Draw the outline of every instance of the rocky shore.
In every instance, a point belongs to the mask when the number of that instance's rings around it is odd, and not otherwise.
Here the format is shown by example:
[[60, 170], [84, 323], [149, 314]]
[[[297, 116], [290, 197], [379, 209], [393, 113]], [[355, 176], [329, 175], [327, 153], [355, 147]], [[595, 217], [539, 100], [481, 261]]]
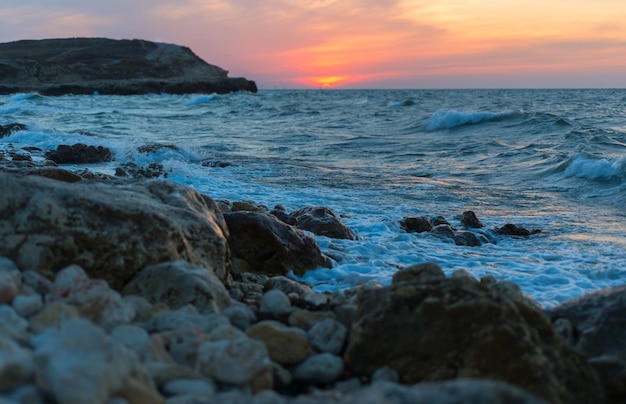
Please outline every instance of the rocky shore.
[[[333, 261], [323, 254], [311, 233], [350, 240], [360, 237], [341, 222], [341, 217], [327, 207], [309, 206], [290, 213], [280, 206], [270, 209], [246, 201], [219, 201], [178, 184], [155, 178], [167, 176], [159, 167], [126, 167], [115, 176], [63, 169], [63, 161], [95, 161], [112, 158], [105, 150], [69, 144], [46, 154], [47, 158], [35, 163], [28, 152], [16, 151], [0, 158], [0, 343], [0, 403], [227, 403], [381, 403], [433, 402], [442, 403], [583, 403], [622, 402], [626, 397], [626, 286], [599, 291], [546, 310], [512, 283], [489, 277], [476, 279], [461, 269], [447, 277], [436, 263], [424, 262], [399, 269], [390, 286], [366, 285], [342, 292], [320, 293], [287, 277], [289, 271], [325, 270]], [[462, 248], [479, 243], [489, 242], [478, 230], [483, 224], [472, 211], [462, 214], [464, 229], [454, 229], [443, 217], [398, 217], [406, 232], [430, 231], [451, 238]], [[512, 224], [499, 229], [503, 237], [532, 237], [537, 231]]]
[[226, 93], [236, 91], [257, 92], [256, 82], [241, 78], [229, 78], [227, 71], [203, 61], [188, 48], [176, 45], [140, 40], [115, 40], [103, 38], [69, 38], [63, 39], [25, 40], [0, 44], [0, 95], [23, 92], [37, 92], [43, 95], [86, 94], [94, 93], [124, 95], [155, 93], [183, 94], [188, 93]]

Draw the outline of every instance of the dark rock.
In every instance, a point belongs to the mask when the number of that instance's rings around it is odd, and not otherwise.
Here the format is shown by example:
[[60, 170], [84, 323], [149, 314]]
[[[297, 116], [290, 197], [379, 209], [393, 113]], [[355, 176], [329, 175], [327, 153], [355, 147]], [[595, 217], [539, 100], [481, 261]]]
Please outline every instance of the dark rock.
[[442, 216], [438, 216], [432, 219], [432, 223], [433, 227], [441, 225], [450, 225], [450, 223]]
[[236, 201], [231, 204], [230, 211], [235, 212], [240, 211], [263, 212], [267, 212], [267, 207], [262, 205], [258, 205], [252, 201]]
[[0, 125], [0, 138], [11, 135], [11, 134], [16, 132], [25, 130], [27, 129], [26, 125], [18, 123], [10, 123], [12, 124]]
[[205, 167], [225, 168], [226, 167], [233, 166], [233, 164], [229, 162], [222, 161], [216, 160], [207, 160], [202, 162], [201, 161], [201, 165]]
[[54, 166], [42, 165], [29, 160], [25, 161], [18, 161], [14, 160], [10, 162], [3, 162], [0, 166], [0, 171], [2, 171], [17, 174], [28, 175], [32, 175], [44, 177], [70, 183], [80, 181], [83, 179], [81, 176], [71, 171]]
[[188, 48], [176, 45], [139, 40], [116, 40], [101, 38], [69, 38], [62, 39], [26, 40], [4, 43], [0, 43], [0, 53], [2, 60], [0, 67], [0, 93], [6, 94], [20, 92], [38, 92], [43, 95], [84, 94], [117, 94], [122, 95], [156, 93], [182, 94], [187, 93], [226, 93], [234, 91], [257, 91], [256, 83], [242, 78], [229, 78], [226, 70], [206, 63]]
[[152, 144], [148, 144], [140, 146], [137, 149], [138, 152], [148, 154], [158, 152], [164, 150], [180, 151], [180, 150], [177, 145], [169, 144], [160, 144], [154, 143]]
[[596, 374], [583, 356], [565, 343], [540, 310], [527, 304], [515, 294], [509, 295], [506, 288], [497, 288], [481, 284], [466, 275], [439, 280], [398, 282], [386, 288], [362, 290], [358, 296], [358, 316], [352, 327], [351, 337], [344, 357], [348, 367], [361, 375], [370, 375], [379, 368], [389, 366], [398, 372], [403, 383], [414, 383], [467, 377], [493, 379], [510, 383], [555, 403], [584, 402], [588, 403], [603, 402], [603, 392]]
[[438, 237], [443, 238], [447, 238], [454, 239], [455, 234], [453, 229], [450, 225], [446, 224], [441, 224], [436, 226], [431, 230], [431, 234]]
[[484, 227], [484, 226], [473, 211], [465, 211], [461, 216], [460, 220], [462, 224], [468, 227], [473, 228], [480, 228]]
[[130, 162], [122, 165], [116, 168], [115, 172], [115, 176], [121, 177], [140, 178], [158, 178], [160, 177], [167, 178], [168, 173], [164, 171], [163, 164], [154, 162], [149, 164], [147, 167], [141, 167], [134, 163]]
[[162, 262], [181, 260], [212, 269], [222, 282], [230, 283], [230, 254], [227, 242], [228, 233], [223, 217], [212, 199], [184, 186], [171, 182], [151, 180], [120, 184], [105, 182], [81, 181], [71, 184], [39, 177], [0, 172], [0, 188], [12, 191], [0, 193], [0, 255], [12, 259], [20, 269], [34, 269], [51, 278], [58, 271], [71, 264], [78, 264], [92, 277], [108, 281], [111, 286], [118, 290], [146, 266]]
[[22, 147], [22, 150], [24, 150], [28, 152], [42, 152], [43, 150], [41, 148], [32, 146], [25, 146], [27, 147]]
[[501, 235], [506, 235], [519, 236], [524, 237], [540, 233], [542, 230], [536, 229], [529, 230], [523, 227], [510, 223], [509, 223], [499, 228], [497, 227], [494, 228], [494, 232]]
[[59, 145], [56, 150], [47, 152], [44, 156], [58, 164], [89, 164], [107, 162], [114, 160], [110, 149], [102, 146], [88, 146], [82, 143], [78, 143], [73, 145]]
[[300, 230], [281, 222], [273, 216], [265, 213], [240, 211], [223, 214], [230, 233], [230, 246], [234, 257], [240, 259], [243, 271], [258, 272], [273, 275], [285, 275], [290, 269], [301, 276], [306, 270], [321, 267], [330, 267], [330, 262], [320, 251], [319, 247], [313, 238]]
[[303, 230], [309, 231], [317, 235], [340, 239], [354, 240], [357, 238], [355, 233], [344, 224], [335, 214], [330, 208], [317, 206], [315, 207], [306, 207], [291, 213], [291, 215], [295, 220], [297, 227]]
[[626, 285], [596, 291], [571, 300], [566, 301], [548, 311], [548, 315], [561, 335], [578, 350], [582, 352], [588, 357], [591, 364], [597, 371], [606, 390], [613, 402], [626, 402], [626, 315]]
[[445, 275], [438, 264], [430, 262], [425, 262], [418, 264], [412, 265], [401, 269], [395, 273], [392, 279], [392, 283], [395, 284], [408, 281], [422, 282], [433, 281], [441, 281], [445, 279]]
[[12, 161], [32, 161], [32, 157], [30, 155], [18, 153], [14, 153], [11, 157], [12, 157]]
[[472, 232], [468, 231], [461, 231], [454, 234], [454, 240], [456, 245], [473, 247], [482, 245], [482, 243], [477, 235]]
[[406, 216], [401, 222], [401, 226], [407, 231], [413, 231], [419, 233], [431, 231], [433, 226], [431, 221], [429, 217], [424, 216], [418, 217], [410, 216]]

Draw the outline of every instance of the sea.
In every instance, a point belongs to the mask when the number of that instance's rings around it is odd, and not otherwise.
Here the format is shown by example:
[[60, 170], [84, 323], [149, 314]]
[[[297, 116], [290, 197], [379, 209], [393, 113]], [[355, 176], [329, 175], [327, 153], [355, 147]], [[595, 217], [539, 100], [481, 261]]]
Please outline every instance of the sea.
[[[0, 125], [23, 123], [27, 128], [0, 139], [0, 151], [30, 154], [35, 161], [43, 161], [43, 153], [62, 144], [80, 143], [111, 148], [116, 157], [112, 163], [89, 165], [91, 171], [113, 174], [117, 166], [131, 162], [143, 166], [156, 162], [163, 164], [168, 180], [183, 184], [215, 199], [246, 200], [270, 208], [282, 204], [289, 212], [305, 206], [329, 206], [358, 236], [358, 240], [338, 240], [316, 235], [321, 250], [333, 259], [333, 268], [312, 270], [292, 278], [311, 283], [319, 291], [340, 290], [368, 283], [389, 284], [397, 269], [424, 261], [437, 262], [448, 275], [461, 268], [477, 278], [489, 275], [517, 283], [523, 291], [547, 308], [592, 291], [626, 283], [626, 89], [517, 90], [315, 90], [262, 90], [257, 93], [115, 96], [94, 94], [50, 97], [33, 94], [0, 95]], [[456, 229], [464, 229], [459, 217], [466, 210], [473, 210], [486, 227], [471, 230], [485, 234], [492, 241], [477, 247], [462, 246], [427, 233], [408, 233], [399, 224], [405, 216], [444, 216]], [[542, 232], [525, 238], [496, 235], [493, 229], [509, 223]], [[170, 145], [148, 153], [139, 152], [137, 147], [149, 144]], [[68, 166], [79, 170], [87, 166]]]

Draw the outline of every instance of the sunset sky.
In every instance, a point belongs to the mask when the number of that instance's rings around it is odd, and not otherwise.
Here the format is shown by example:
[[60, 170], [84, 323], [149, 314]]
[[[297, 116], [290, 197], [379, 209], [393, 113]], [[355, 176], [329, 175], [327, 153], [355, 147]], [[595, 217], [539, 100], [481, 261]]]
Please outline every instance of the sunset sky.
[[242, 76], [256, 81], [260, 88], [471, 88], [626, 87], [626, 0], [383, 0], [116, 0], [0, 0], [0, 42], [24, 39], [89, 36], [132, 39], [136, 38], [186, 45], [208, 62], [229, 70], [231, 77]]

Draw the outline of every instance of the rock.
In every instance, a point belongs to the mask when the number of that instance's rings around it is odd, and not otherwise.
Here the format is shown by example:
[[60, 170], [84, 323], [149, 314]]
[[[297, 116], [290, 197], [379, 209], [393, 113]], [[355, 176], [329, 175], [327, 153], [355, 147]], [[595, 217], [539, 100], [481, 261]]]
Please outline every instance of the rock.
[[301, 231], [280, 221], [271, 215], [257, 212], [234, 212], [223, 214], [230, 232], [230, 246], [234, 256], [242, 261], [242, 270], [274, 275], [284, 275], [290, 270], [297, 274], [302, 275], [306, 270], [321, 267], [329, 268], [331, 266], [328, 258], [323, 255], [314, 239]]
[[69, 38], [63, 39], [25, 40], [0, 44], [0, 53], [3, 59], [0, 68], [0, 93], [6, 94], [26, 92], [38, 92], [43, 95], [84, 94], [115, 94], [122, 95], [156, 93], [183, 94], [189, 93], [220, 94], [236, 91], [257, 92], [256, 83], [242, 78], [229, 78], [227, 71], [206, 63], [186, 47], [137, 39], [129, 40], [117, 40], [102, 38]]
[[162, 395], [151, 386], [135, 378], [130, 378], [125, 381], [124, 387], [114, 392], [113, 394], [115, 398], [109, 402], [113, 401], [117, 399], [124, 403], [153, 404], [165, 404], [166, 401]]
[[20, 153], [16, 153], [11, 156], [13, 162], [14, 161], [18, 162], [23, 161], [29, 161], [27, 162], [33, 161], [31, 156], [27, 154]]
[[0, 333], [0, 393], [10, 391], [20, 386], [34, 376], [35, 368], [32, 352], [19, 346], [16, 342]]
[[142, 270], [123, 288], [122, 293], [126, 295], [139, 295], [145, 297], [149, 302], [154, 303], [160, 302], [168, 305], [171, 309], [175, 310], [188, 304], [192, 304], [202, 312], [218, 312], [229, 306], [232, 302], [230, 296], [217, 276], [209, 269], [183, 261], [176, 261], [156, 264], [147, 267]]
[[392, 283], [395, 284], [402, 282], [411, 281], [419, 282], [440, 281], [445, 280], [445, 274], [438, 264], [431, 262], [426, 262], [422, 263], [416, 264], [398, 270], [393, 276]]
[[484, 227], [484, 226], [473, 211], [465, 211], [461, 216], [460, 220], [462, 224], [468, 227], [473, 228], [480, 228]]
[[265, 345], [260, 341], [245, 337], [234, 340], [226, 340], [206, 342], [198, 348], [197, 370], [224, 385], [248, 388], [253, 391], [258, 391], [272, 388], [273, 380], [271, 362]]
[[79, 182], [72, 184], [41, 178], [0, 172], [0, 188], [13, 191], [0, 194], [0, 220], [3, 224], [0, 228], [0, 254], [10, 258], [21, 268], [36, 269], [52, 279], [56, 272], [72, 263], [80, 265], [90, 277], [107, 281], [112, 288], [119, 290], [141, 270], [152, 264], [169, 261], [182, 260], [212, 269], [221, 281], [230, 282], [230, 255], [226, 239], [228, 232], [220, 212], [213, 200], [179, 184], [156, 180], [117, 184], [110, 184], [95, 182]]
[[335, 314], [330, 311], [318, 311], [300, 310], [296, 310], [291, 313], [288, 319], [288, 324], [292, 326], [300, 328], [306, 331], [310, 330], [314, 326], [318, 323], [330, 319], [335, 319]]
[[226, 316], [230, 321], [232, 325], [245, 332], [252, 324], [256, 323], [256, 315], [252, 309], [247, 306], [243, 304], [236, 303], [228, 307], [222, 311], [222, 315]]
[[65, 323], [58, 330], [51, 330], [36, 337], [33, 341], [35, 349], [35, 358], [38, 368], [38, 386], [51, 394], [57, 402], [68, 403], [105, 402], [115, 392], [122, 389], [136, 366], [137, 359], [133, 352], [114, 342], [97, 327], [84, 318]]
[[267, 290], [276, 289], [280, 290], [288, 295], [294, 293], [300, 296], [303, 296], [313, 292], [312, 288], [307, 284], [302, 283], [286, 277], [287, 276], [273, 276], [267, 280], [264, 284], [264, 288]]
[[376, 404], [380, 403], [393, 404], [422, 403], [453, 404], [465, 403], [480, 404], [507, 404], [511, 403], [522, 404], [548, 404], [544, 400], [510, 384], [492, 380], [470, 379], [455, 379], [455, 380], [425, 383], [420, 383], [413, 386], [406, 386], [388, 382], [378, 382], [347, 396], [338, 402], [345, 404], [355, 403], [364, 404]]
[[328, 353], [314, 354], [296, 367], [293, 373], [295, 380], [311, 384], [320, 385], [331, 383], [337, 380], [343, 372], [344, 368], [344, 364], [341, 357]]
[[429, 217], [423, 216], [419, 217], [411, 216], [407, 216], [401, 221], [401, 225], [405, 230], [409, 232], [413, 231], [418, 233], [427, 232], [432, 230], [433, 225]]
[[337, 355], [341, 353], [345, 344], [348, 332], [347, 328], [342, 324], [336, 320], [330, 318], [319, 322], [312, 326], [307, 333], [311, 346], [319, 352], [326, 352]]
[[27, 342], [29, 337], [27, 330], [29, 325], [28, 321], [18, 315], [14, 308], [10, 305], [2, 304], [0, 307], [0, 334], [19, 342]]
[[441, 224], [433, 227], [430, 233], [434, 236], [442, 238], [447, 238], [454, 239], [455, 233], [452, 227], [448, 224]]
[[30, 295], [20, 295], [16, 296], [12, 303], [12, 305], [16, 312], [22, 317], [29, 317], [37, 313], [43, 306], [43, 301], [41, 295], [37, 294], [32, 294]]
[[292, 212], [290, 216], [295, 219], [295, 226], [303, 230], [309, 231], [317, 235], [340, 239], [354, 240], [357, 238], [355, 233], [344, 224], [335, 214], [330, 208], [317, 206], [313, 207], [306, 207]]
[[212, 384], [205, 380], [189, 379], [178, 379], [166, 383], [163, 387], [163, 392], [168, 396], [173, 396], [186, 394], [201, 395], [211, 395], [215, 394], [217, 390], [215, 385]]
[[371, 377], [372, 383], [379, 382], [383, 381], [396, 383], [399, 381], [399, 377], [398, 372], [394, 369], [388, 366], [385, 366], [378, 369], [373, 373]]
[[232, 212], [243, 211], [260, 212], [264, 213], [268, 211], [267, 207], [261, 205], [257, 205], [254, 201], [236, 201], [232, 203], [230, 211]]
[[157, 162], [150, 163], [145, 167], [141, 167], [134, 163], [129, 162], [115, 168], [115, 176], [119, 177], [136, 178], [158, 178], [160, 177], [167, 178], [168, 174], [161, 163], [155, 163]]
[[424, 282], [408, 281], [395, 283], [388, 287], [377, 289], [365, 289], [358, 295], [359, 315], [353, 326], [350, 339], [344, 356], [347, 366], [361, 374], [370, 375], [380, 367], [389, 366], [398, 372], [403, 383], [412, 383], [465, 377], [494, 379], [511, 383], [555, 403], [582, 402], [602, 402], [603, 393], [595, 373], [582, 355], [576, 352], [559, 337], [541, 311], [520, 301], [513, 299], [501, 290], [479, 283], [475, 279], [457, 275], [453, 278]]
[[267, 348], [270, 358], [274, 361], [282, 365], [292, 365], [300, 362], [306, 358], [311, 352], [310, 346], [306, 332], [296, 327], [290, 327], [276, 321], [270, 320], [265, 320], [251, 326], [246, 332], [248, 337], [262, 341]]
[[626, 308], [626, 284], [589, 293], [580, 297], [566, 301], [548, 311], [548, 315], [563, 337], [577, 349], [588, 357], [591, 364], [597, 371], [608, 394], [615, 403], [626, 399], [626, 319], [624, 315]]
[[36, 334], [41, 333], [47, 329], [58, 327], [68, 322], [79, 318], [80, 314], [77, 308], [60, 302], [53, 302], [44, 306], [42, 310], [29, 320], [29, 329]]
[[150, 144], [146, 144], [138, 147], [137, 150], [138, 152], [146, 154], [150, 154], [165, 151], [169, 151], [180, 152], [180, 148], [174, 144], [168, 144], [152, 143]]
[[473, 247], [479, 246], [483, 245], [477, 235], [470, 231], [458, 231], [454, 236], [454, 240], [456, 245], [463, 246], [468, 246]]
[[0, 138], [8, 136], [16, 132], [27, 130], [27, 129], [26, 125], [19, 123], [11, 123], [4, 125], [0, 125]]
[[89, 164], [113, 161], [113, 156], [109, 148], [101, 146], [88, 146], [84, 144], [78, 143], [73, 145], [59, 145], [56, 150], [47, 152], [45, 155], [48, 159], [53, 161], [58, 164]]
[[529, 230], [523, 227], [510, 223], [509, 223], [499, 228], [497, 227], [494, 228], [494, 232], [501, 235], [507, 235], [525, 237], [532, 235], [537, 234], [542, 231], [538, 229]]
[[57, 273], [54, 281], [53, 288], [48, 298], [50, 302], [57, 301], [71, 305], [77, 308], [81, 316], [89, 318], [93, 320], [97, 319], [108, 305], [110, 298], [110, 290], [106, 281], [95, 279], [90, 279], [81, 267], [77, 265], [72, 265], [63, 269]]
[[18, 294], [20, 287], [22, 283], [21, 274], [12, 261], [6, 258], [0, 258], [0, 304], [10, 304]]
[[291, 310], [291, 303], [289, 297], [285, 293], [280, 290], [276, 289], [272, 289], [267, 292], [263, 295], [259, 309], [260, 313], [278, 317], [282, 315], [288, 314]]
[[166, 331], [191, 328], [196, 328], [208, 333], [220, 327], [230, 325], [229, 319], [222, 315], [213, 313], [209, 314], [200, 314], [196, 312], [192, 312], [185, 310], [188, 306], [173, 312], [161, 312], [157, 314], [149, 321], [144, 324], [145, 328], [150, 332], [156, 332], [158, 333]]

